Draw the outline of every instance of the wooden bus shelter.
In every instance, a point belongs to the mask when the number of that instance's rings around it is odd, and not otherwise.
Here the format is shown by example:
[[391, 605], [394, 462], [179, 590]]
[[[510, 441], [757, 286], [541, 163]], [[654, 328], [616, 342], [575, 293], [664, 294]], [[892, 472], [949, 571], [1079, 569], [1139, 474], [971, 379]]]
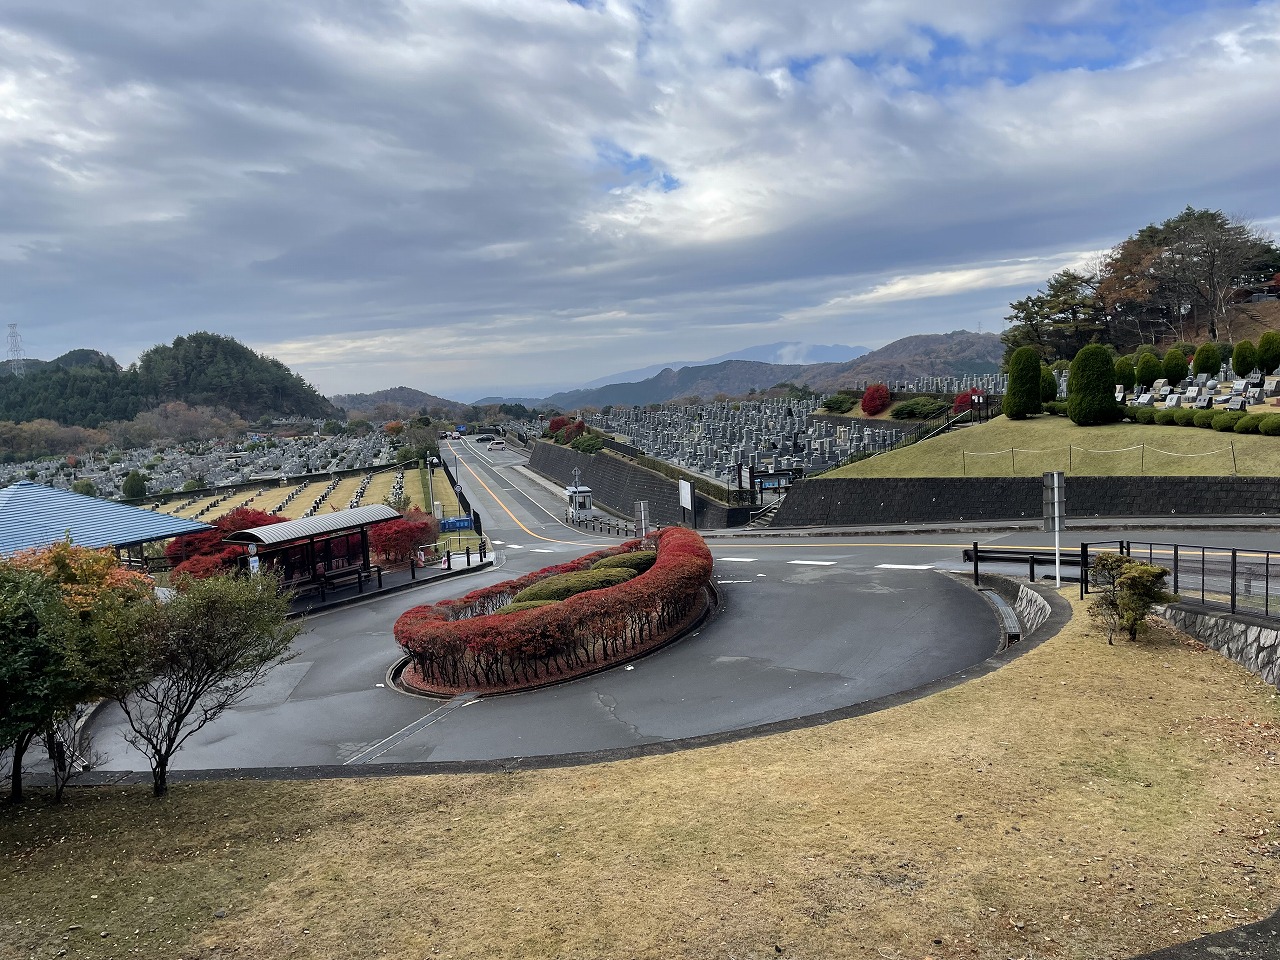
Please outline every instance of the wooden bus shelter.
[[311, 516], [231, 533], [223, 542], [247, 546], [250, 555], [241, 559], [245, 569], [269, 571], [280, 574], [287, 588], [299, 591], [318, 590], [323, 598], [327, 590], [354, 583], [363, 592], [364, 583], [376, 575], [381, 585], [381, 568], [370, 563], [368, 530], [371, 526], [401, 517], [397, 511], [382, 503]]

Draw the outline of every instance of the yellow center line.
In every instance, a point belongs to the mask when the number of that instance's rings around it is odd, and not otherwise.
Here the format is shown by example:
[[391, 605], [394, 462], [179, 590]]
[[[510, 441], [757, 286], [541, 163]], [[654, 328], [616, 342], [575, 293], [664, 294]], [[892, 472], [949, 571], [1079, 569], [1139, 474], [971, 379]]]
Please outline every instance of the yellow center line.
[[[548, 542], [571, 545], [600, 546], [600, 542], [590, 541], [574, 541], [564, 540], [543, 536], [532, 531], [519, 520], [476, 472], [466, 463], [457, 458], [457, 463], [465, 467], [475, 480], [494, 500], [497, 504], [518, 527], [531, 537]], [[450, 450], [456, 453], [450, 444]]]

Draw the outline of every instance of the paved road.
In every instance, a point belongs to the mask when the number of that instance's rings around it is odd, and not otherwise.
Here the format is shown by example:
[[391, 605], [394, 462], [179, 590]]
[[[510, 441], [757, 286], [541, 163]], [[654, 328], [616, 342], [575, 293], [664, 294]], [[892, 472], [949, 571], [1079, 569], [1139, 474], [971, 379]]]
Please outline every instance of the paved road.
[[[711, 541], [722, 607], [696, 634], [623, 668], [538, 691], [504, 696], [437, 701], [407, 696], [385, 685], [387, 669], [400, 657], [390, 629], [403, 610], [493, 583], [618, 541], [567, 527], [559, 520], [562, 502], [556, 489], [528, 479], [519, 452], [477, 451], [466, 441], [451, 444], [459, 478], [495, 547], [496, 569], [309, 617], [294, 660], [280, 667], [242, 703], [190, 739], [173, 764], [185, 769], [408, 761], [497, 759], [602, 750], [731, 731], [849, 706], [963, 671], [995, 652], [997, 631], [993, 613], [982, 599], [935, 568], [961, 568], [958, 551], [976, 535], [848, 537], [728, 537]], [[146, 769], [145, 762], [121, 741], [122, 716], [110, 707], [94, 718], [98, 746], [110, 755], [106, 770]], [[1199, 535], [1197, 542], [1259, 547], [1275, 538], [1236, 532]], [[989, 533], [975, 537], [984, 543], [1047, 543], [1045, 535]]]

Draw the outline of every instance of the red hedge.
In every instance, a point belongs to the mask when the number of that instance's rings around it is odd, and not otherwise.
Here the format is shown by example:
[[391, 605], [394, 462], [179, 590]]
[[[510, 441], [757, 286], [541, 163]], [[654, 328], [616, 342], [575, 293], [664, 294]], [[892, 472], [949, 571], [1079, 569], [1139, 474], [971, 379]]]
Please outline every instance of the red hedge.
[[[428, 686], [496, 688], [535, 684], [617, 659], [671, 630], [696, 609], [712, 571], [712, 557], [700, 535], [682, 528], [668, 528], [651, 537], [543, 569], [515, 580], [474, 591], [459, 599], [410, 609], [395, 622], [394, 635], [411, 659], [415, 677]], [[510, 602], [518, 591], [551, 575], [585, 569], [600, 558], [640, 548], [657, 549], [657, 561], [647, 572], [614, 587], [580, 594], [556, 604], [494, 616], [487, 615]]]
[[371, 549], [387, 561], [396, 562], [406, 561], [414, 549], [423, 544], [434, 547], [439, 537], [439, 521], [433, 516], [415, 508], [408, 511], [402, 518], [387, 521], [369, 528], [369, 540]]
[[213, 529], [176, 538], [167, 545], [165, 552], [171, 563], [178, 564], [186, 558], [216, 555], [225, 552], [224, 538], [231, 533], [282, 522], [289, 519], [250, 508], [242, 507], [230, 511], [214, 521]]

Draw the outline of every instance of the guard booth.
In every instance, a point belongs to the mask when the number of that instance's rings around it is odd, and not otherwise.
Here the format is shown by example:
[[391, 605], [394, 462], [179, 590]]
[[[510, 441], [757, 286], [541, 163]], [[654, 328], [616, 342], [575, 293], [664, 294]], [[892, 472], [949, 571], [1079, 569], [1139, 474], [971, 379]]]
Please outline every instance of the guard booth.
[[592, 519], [594, 515], [591, 488], [583, 485], [573, 485], [565, 488], [566, 495], [568, 500], [568, 515], [570, 522], [579, 522]]

